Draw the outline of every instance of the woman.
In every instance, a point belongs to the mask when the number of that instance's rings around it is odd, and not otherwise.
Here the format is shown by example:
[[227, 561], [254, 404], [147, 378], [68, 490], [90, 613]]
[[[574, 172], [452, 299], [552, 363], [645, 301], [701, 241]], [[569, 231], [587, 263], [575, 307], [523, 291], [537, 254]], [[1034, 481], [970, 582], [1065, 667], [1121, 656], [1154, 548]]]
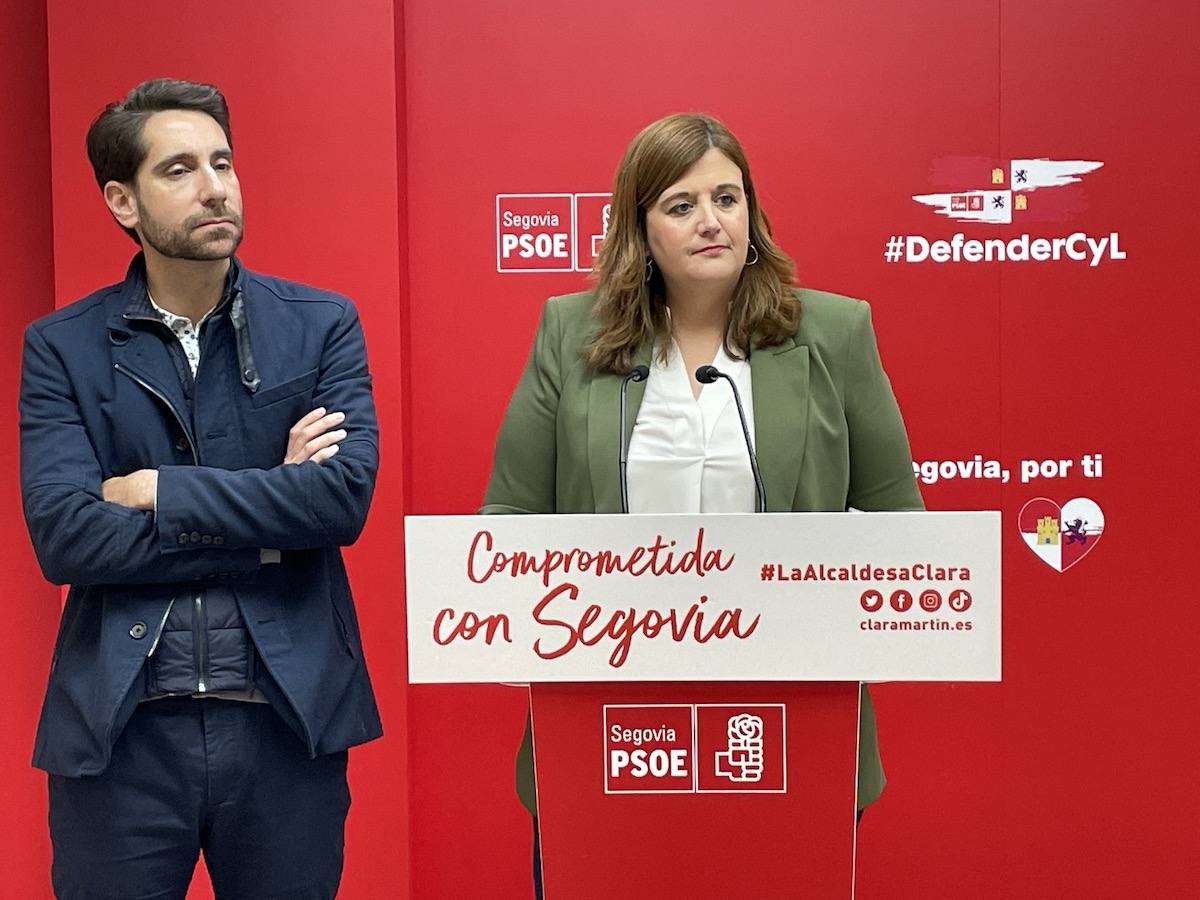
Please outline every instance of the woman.
[[[794, 264], [773, 242], [740, 143], [721, 123], [704, 115], [678, 114], [654, 122], [633, 138], [617, 170], [607, 233], [597, 262], [595, 291], [551, 298], [544, 307], [533, 349], [500, 430], [483, 513], [621, 513], [618, 467], [618, 404], [622, 379], [637, 365], [650, 365], [649, 379], [629, 385], [628, 486], [629, 512], [750, 513], [756, 509], [755, 483], [731, 390], [726, 383], [700, 384], [695, 370], [711, 364], [737, 382], [759, 463], [768, 511], [912, 510], [922, 508], [903, 422], [879, 358], [866, 302], [792, 287]], [[858, 809], [876, 800], [884, 786], [872, 706], [862, 689], [858, 773]], [[517, 761], [517, 789], [523, 803], [536, 816], [529, 727]]]

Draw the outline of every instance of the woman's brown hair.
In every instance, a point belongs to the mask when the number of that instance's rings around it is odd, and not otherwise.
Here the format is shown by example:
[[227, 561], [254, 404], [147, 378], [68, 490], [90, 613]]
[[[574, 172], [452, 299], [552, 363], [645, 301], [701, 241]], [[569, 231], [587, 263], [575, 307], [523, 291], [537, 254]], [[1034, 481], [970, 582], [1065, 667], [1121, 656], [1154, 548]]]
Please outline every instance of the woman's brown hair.
[[674, 114], [647, 125], [628, 145], [615, 176], [607, 232], [597, 260], [594, 316], [598, 323], [584, 350], [589, 365], [596, 370], [624, 374], [633, 367], [633, 356], [646, 337], [659, 337], [665, 349], [669, 332], [662, 277], [656, 266], [647, 282], [649, 253], [645, 228], [646, 210], [712, 147], [718, 149], [740, 168], [749, 212], [749, 241], [757, 251], [757, 262], [744, 267], [731, 299], [729, 325], [725, 339], [725, 351], [736, 358], [749, 356], [752, 340], [758, 348], [777, 345], [797, 331], [801, 306], [792, 291], [794, 263], [772, 240], [768, 220], [760, 207], [745, 155], [735, 136], [718, 120], [699, 114]]

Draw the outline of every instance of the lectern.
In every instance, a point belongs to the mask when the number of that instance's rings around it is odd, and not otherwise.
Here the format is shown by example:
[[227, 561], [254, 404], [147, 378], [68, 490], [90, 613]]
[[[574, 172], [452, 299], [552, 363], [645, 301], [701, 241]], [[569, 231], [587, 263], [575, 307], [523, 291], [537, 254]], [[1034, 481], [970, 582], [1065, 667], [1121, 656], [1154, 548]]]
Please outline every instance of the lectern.
[[851, 898], [854, 890], [855, 817], [861, 681], [992, 681], [1000, 679], [999, 516], [998, 512], [633, 516], [411, 517], [405, 521], [410, 675], [412, 682], [529, 682], [546, 900], [601, 898]]

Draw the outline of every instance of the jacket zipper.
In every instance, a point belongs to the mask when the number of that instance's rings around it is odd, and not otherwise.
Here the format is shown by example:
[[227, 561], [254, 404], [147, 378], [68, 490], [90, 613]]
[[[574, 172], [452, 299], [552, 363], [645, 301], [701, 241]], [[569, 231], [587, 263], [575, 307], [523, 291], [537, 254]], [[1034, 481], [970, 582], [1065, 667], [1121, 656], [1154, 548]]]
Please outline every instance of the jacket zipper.
[[167, 620], [175, 602], [175, 598], [173, 596], [168, 605], [161, 618], [147, 654], [147, 658], [152, 657], [156, 650], [164, 630]]
[[146, 655], [147, 663], [145, 668], [146, 676], [146, 691], [148, 697], [156, 694], [157, 680], [155, 674], [155, 669], [152, 660], [165, 629], [166, 623], [176, 600], [173, 595], [160, 620]]
[[197, 692], [202, 693], [207, 692], [206, 671], [206, 626], [202, 592], [196, 592], [193, 596], [194, 609], [193, 614], [193, 627], [195, 655], [195, 662], [197, 674]]
[[114, 368], [131, 379], [156, 398], [169, 410], [182, 430], [183, 434], [187, 437], [195, 465], [200, 465], [195, 442], [183, 419], [167, 397], [147, 382], [119, 364], [114, 364]]
[[[206, 671], [206, 633], [204, 629], [204, 615], [203, 592], [196, 592], [193, 596], [193, 632], [194, 660], [197, 676], [197, 692], [207, 692]], [[119, 364], [114, 364], [115, 369], [130, 378], [162, 403], [173, 416], [188, 440], [194, 464], [199, 466], [199, 458], [195, 443], [182, 417], [164, 394], [141, 378]], [[151, 656], [157, 647], [173, 604], [173, 598], [160, 623], [154, 640], [147, 655]]]

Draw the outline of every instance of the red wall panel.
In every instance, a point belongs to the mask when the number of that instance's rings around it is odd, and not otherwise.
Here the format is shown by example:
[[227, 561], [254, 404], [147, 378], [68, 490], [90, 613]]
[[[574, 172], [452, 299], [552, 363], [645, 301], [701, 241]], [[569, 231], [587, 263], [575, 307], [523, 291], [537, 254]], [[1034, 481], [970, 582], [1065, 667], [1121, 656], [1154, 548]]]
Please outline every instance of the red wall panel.
[[[495, 271], [496, 193], [606, 191], [623, 146], [639, 127], [668, 111], [705, 110], [724, 118], [743, 139], [780, 242], [796, 255], [804, 284], [870, 298], [887, 366], [910, 422], [917, 454], [999, 453], [999, 294], [996, 274], [905, 270], [884, 264], [881, 250], [890, 230], [917, 230], [929, 214], [909, 199], [922, 190], [933, 161], [946, 155], [992, 157], [997, 153], [997, 7], [948, 3], [757, 8], [750, 22], [723, 28], [717, 7], [689, 4], [606, 3], [603, 16], [540, 1], [502, 10], [468, 2], [434, 4], [409, 1], [407, 9], [409, 204], [412, 293], [412, 511], [419, 513], [469, 513], [480, 503], [497, 424], [531, 340], [537, 314], [546, 295], [585, 288], [585, 276], [500, 274]], [[413, 769], [414, 896], [432, 898], [454, 892], [509, 898], [529, 889], [528, 821], [511, 792], [512, 759], [523, 716], [524, 695], [507, 688], [419, 686], [412, 689]], [[949, 688], [931, 687], [891, 701], [898, 687], [880, 687], [880, 715], [895, 721], [883, 742], [891, 769], [920, 793], [968, 792], [978, 779], [976, 762], [963, 754], [931, 771], [917, 751], [914, 765], [888, 744], [898, 730], [934, 740], [969, 730], [978, 710]], [[447, 308], [468, 313], [471, 363], [443, 352]], [[950, 485], [941, 507], [999, 507], [997, 486]], [[882, 827], [888, 842], [907, 810], [889, 796], [893, 812], [873, 814], [863, 832]], [[468, 871], [440, 867], [435, 848], [453, 845], [481, 865]], [[985, 410], [963, 428], [961, 409]], [[862, 867], [873, 866], [869, 844], [861, 851]], [[460, 416], [444, 417], [450, 397]]]
[[5, 335], [0, 352], [0, 405], [7, 413], [8, 432], [0, 443], [0, 508], [5, 512], [0, 541], [0, 569], [6, 621], [0, 631], [0, 675], [5, 685], [0, 705], [0, 792], [8, 825], [0, 842], [0, 895], [33, 899], [48, 895], [50, 844], [46, 828], [46, 777], [29, 766], [37, 715], [48, 669], [59, 612], [59, 591], [42, 580], [23, 522], [17, 474], [16, 412], [23, 327], [31, 320], [53, 309], [52, 219], [49, 198], [49, 101], [46, 79], [46, 24], [44, 7], [19, 0], [1, 0], [0, 18], [5, 24], [4, 50], [0, 53], [0, 93], [5, 97], [6, 136], [0, 143], [0, 171], [7, 173], [4, 192], [6, 214], [0, 218], [0, 270], [3, 274], [5, 300], [0, 306], [0, 330]]
[[[528, 348], [544, 297], [585, 287], [585, 275], [496, 272], [496, 194], [606, 192], [620, 152], [638, 127], [669, 111], [704, 110], [724, 118], [743, 139], [780, 242], [798, 258], [802, 283], [867, 298], [918, 460], [997, 459], [1012, 470], [1011, 480], [945, 478], [922, 488], [931, 509], [1002, 508], [1005, 532], [1005, 680], [985, 685], [879, 685], [875, 690], [889, 789], [859, 829], [859, 896], [887, 898], [1175, 895], [1195, 881], [1181, 846], [1195, 834], [1171, 819], [1178, 805], [1194, 806], [1196, 787], [1184, 782], [1195, 717], [1185, 727], [1171, 683], [1194, 672], [1195, 623], [1186, 617], [1187, 576], [1169, 555], [1196, 535], [1168, 473], [1187, 473], [1196, 390], [1186, 345], [1197, 333], [1188, 213], [1174, 212], [1196, 175], [1194, 116], [1185, 100], [1197, 88], [1197, 13], [1187, 3], [1160, 4], [1153, 14], [1128, 4], [942, 3], [759, 4], [736, 14], [714, 4], [612, 2], [586, 9], [533, 0], [517, 7], [413, 0], [406, 3], [412, 368], [411, 509], [418, 513], [467, 513], [480, 503], [498, 420]], [[412, 691], [414, 896], [520, 896], [528, 883], [528, 825], [507, 784], [525, 699], [508, 688], [420, 686]], [[1120, 235], [1127, 258], [1103, 262], [888, 263], [883, 254], [890, 236], [1002, 238], [1076, 233]], [[956, 223], [913, 201], [913, 195], [992, 187], [990, 170], [1021, 158], [1104, 161], [1076, 185], [1038, 190], [1010, 224]], [[1021, 505], [1038, 495], [1093, 498], [1111, 524], [1096, 551], [1067, 573], [1054, 572], [1031, 554], [1015, 527]], [[1074, 458], [1068, 477], [1020, 483], [1020, 459]], [[1084, 478], [1078, 457], [1103, 452], [1104, 477]], [[450, 845], [477, 863], [468, 870], [443, 865]], [[443, 351], [447, 339], [470, 342], [469, 359]]]
[[[1197, 534], [1186, 478], [1194, 459], [1193, 426], [1200, 396], [1190, 359], [1200, 320], [1196, 307], [1195, 230], [1173, 213], [1172, 184], [1194, 184], [1200, 176], [1200, 158], [1193, 152], [1200, 130], [1182, 100], [1200, 88], [1200, 66], [1192, 49], [1200, 32], [1200, 12], [1193, 4], [1169, 3], [1147, 8], [1111, 0], [1090, 5], [1086, 18], [1067, 8], [1021, 0], [1004, 3], [1001, 29], [1002, 153], [1104, 161], [1104, 168], [1084, 177], [1083, 206], [1058, 230], [1119, 235], [1128, 259], [1099, 265], [1008, 266], [1002, 270], [1002, 431], [1013, 456], [1104, 454], [1104, 477], [1089, 479], [1077, 470], [1063, 479], [1006, 488], [1006, 690], [992, 727], [1013, 729], [994, 772], [1000, 785], [1020, 785], [992, 822], [1012, 839], [989, 860], [993, 872], [1010, 872], [1010, 895], [1181, 896], [1193, 891], [1200, 868], [1192, 860], [1196, 831], [1179, 812], [1195, 803], [1198, 787], [1189, 762], [1199, 730], [1173, 685], [1194, 680], [1200, 627], [1188, 612], [1191, 576], [1179, 563]], [[1081, 563], [1062, 575], [1034, 560], [1016, 535], [1015, 516], [1025, 502], [1038, 494], [1061, 502], [1078, 495], [1096, 500], [1105, 515], [1104, 539]], [[1039, 866], [1011, 867], [1011, 847], [1024, 847]]]
[[233, 136], [246, 210], [246, 238], [239, 255], [252, 268], [342, 291], [356, 300], [366, 333], [382, 435], [382, 465], [371, 515], [360, 541], [346, 553], [369, 662], [385, 723], [386, 737], [351, 753], [350, 775], [353, 803], [347, 828], [347, 860], [342, 896], [349, 898], [403, 896], [407, 890], [407, 766], [403, 599], [397, 565], [402, 542], [399, 526], [403, 509], [401, 413], [399, 185], [404, 177], [397, 163], [395, 16], [391, 0], [369, 0], [335, 8], [315, 0], [272, 0], [217, 9], [183, 11], [172, 6], [131, 8], [118, 0], [80, 5], [50, 0], [48, 8], [57, 298], [60, 305], [121, 276], [135, 247], [109, 219], [82, 149], [85, 129], [102, 107], [143, 79], [166, 75], [214, 82], [224, 90], [231, 107]]

